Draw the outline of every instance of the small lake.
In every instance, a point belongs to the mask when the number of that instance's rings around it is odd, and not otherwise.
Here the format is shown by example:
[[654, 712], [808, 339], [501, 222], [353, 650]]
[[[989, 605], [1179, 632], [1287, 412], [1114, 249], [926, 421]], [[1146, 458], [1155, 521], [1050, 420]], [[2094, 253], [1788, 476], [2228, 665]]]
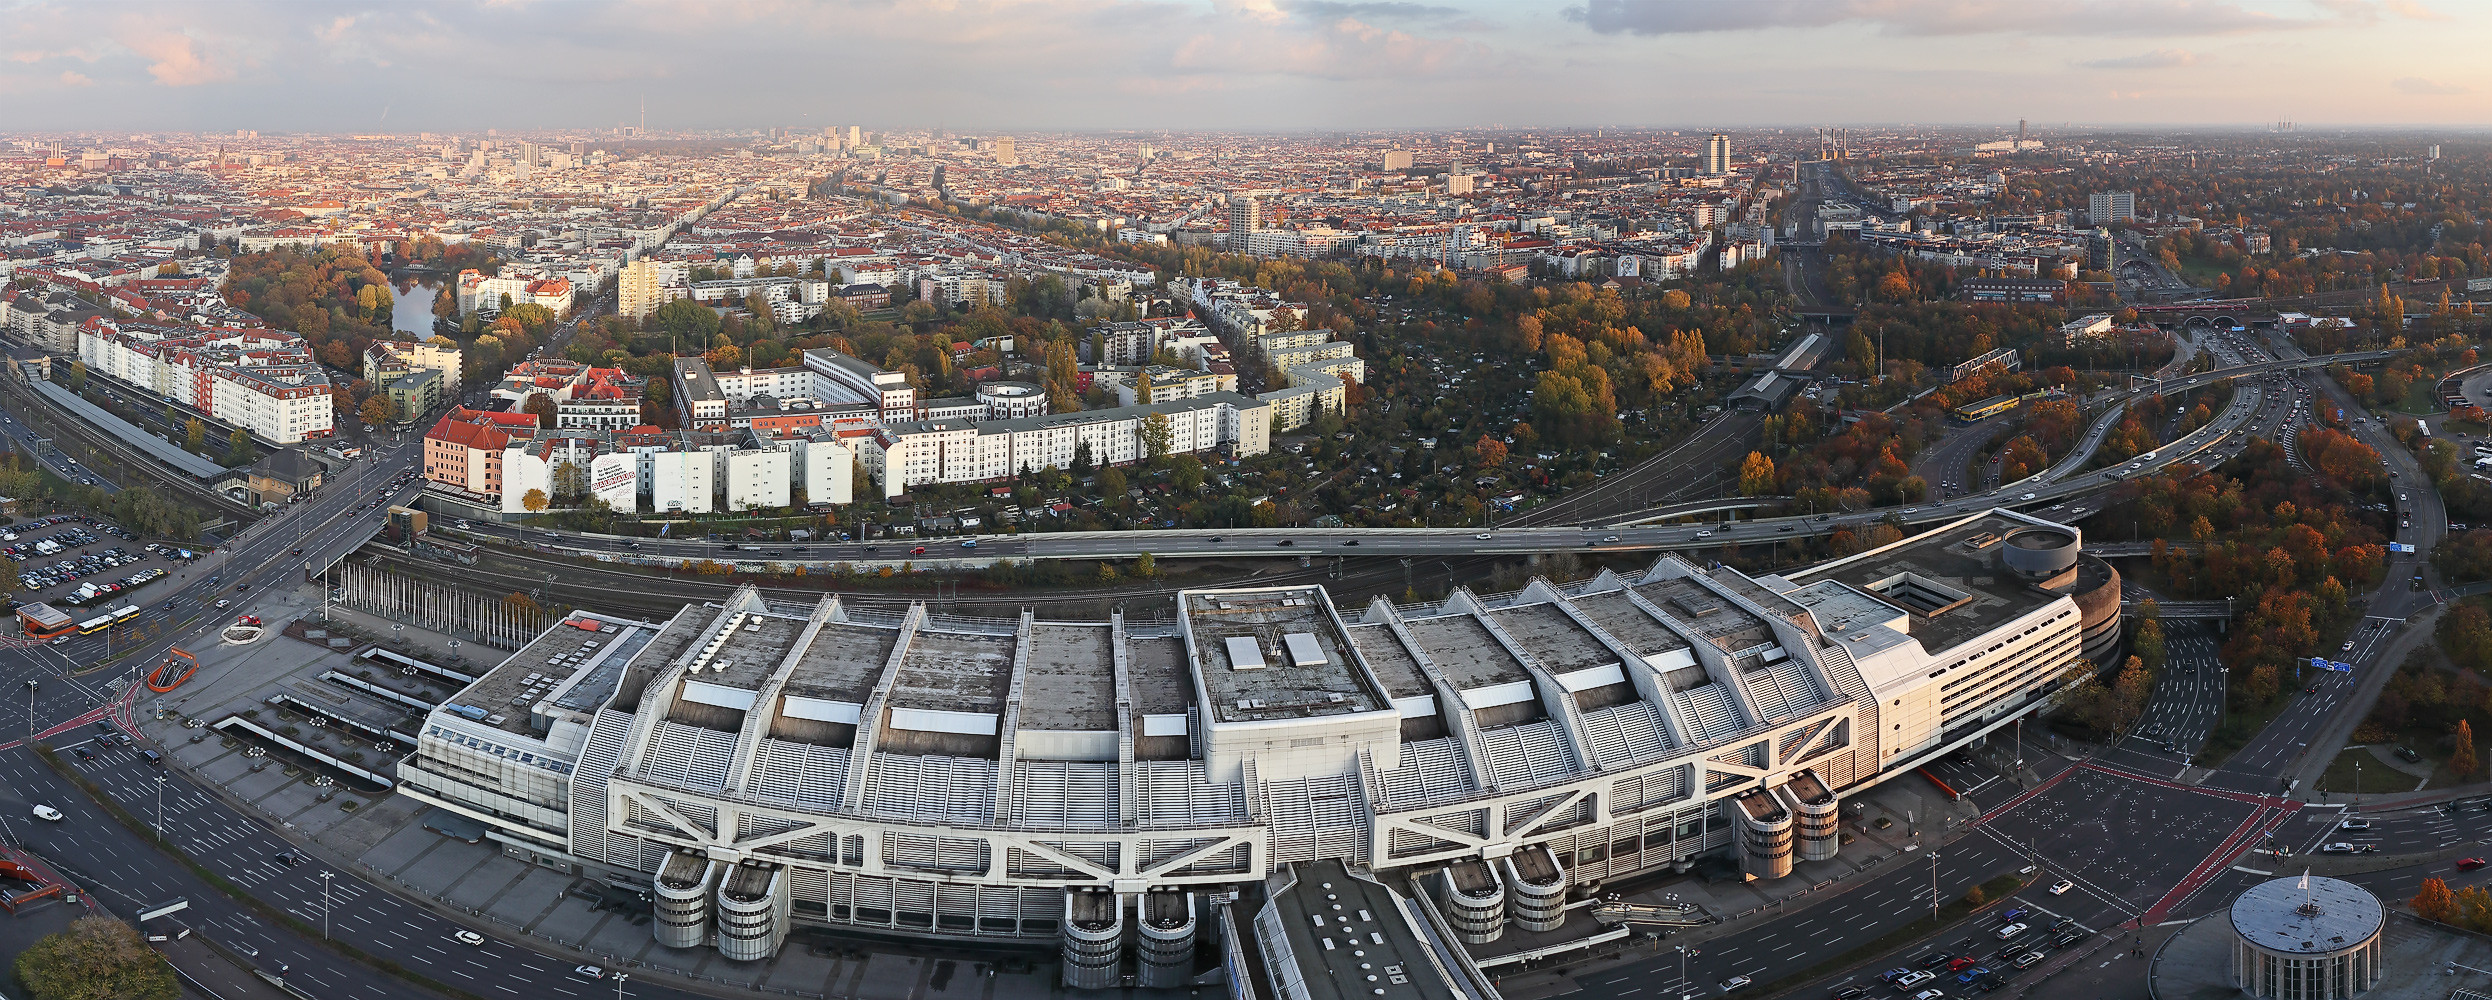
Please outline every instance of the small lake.
[[444, 283], [430, 279], [425, 279], [404, 287], [394, 283], [390, 286], [394, 297], [393, 310], [393, 328], [400, 333], [419, 339], [431, 337], [434, 333], [432, 309], [438, 297], [447, 292]]

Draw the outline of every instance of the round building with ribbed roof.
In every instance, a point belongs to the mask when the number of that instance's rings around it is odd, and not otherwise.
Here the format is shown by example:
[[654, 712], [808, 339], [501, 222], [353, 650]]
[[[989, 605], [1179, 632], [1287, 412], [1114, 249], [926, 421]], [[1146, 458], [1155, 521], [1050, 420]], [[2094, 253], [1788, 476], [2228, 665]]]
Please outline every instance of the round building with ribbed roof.
[[2245, 891], [2234, 903], [2229, 914], [2235, 939], [2233, 965], [2234, 984], [2249, 996], [2279, 1000], [2331, 1000], [2363, 994], [2380, 982], [2384, 909], [2377, 897], [2353, 882], [2306, 875], [2272, 880]]

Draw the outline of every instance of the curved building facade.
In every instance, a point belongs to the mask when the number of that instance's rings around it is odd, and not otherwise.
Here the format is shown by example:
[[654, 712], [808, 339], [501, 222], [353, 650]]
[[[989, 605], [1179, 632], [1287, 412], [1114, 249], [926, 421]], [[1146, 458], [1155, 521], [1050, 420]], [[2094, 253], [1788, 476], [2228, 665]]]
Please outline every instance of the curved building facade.
[[1302, 863], [1339, 861], [1403, 887], [1417, 874], [1433, 893], [1455, 869], [1480, 903], [1475, 936], [1499, 918], [1540, 925], [1574, 888], [1685, 866], [1697, 855], [1733, 851], [1766, 878], [1839, 847], [1824, 826], [1838, 797], [1930, 761], [2046, 704], [2085, 664], [2071, 579], [2026, 580], [2008, 565], [2001, 540], [2020, 529], [2059, 526], [2005, 511], [1981, 514], [1836, 562], [1757, 577], [1664, 555], [1645, 570], [1412, 606], [1336, 607], [1320, 586], [1185, 591], [1163, 622], [957, 618], [920, 606], [895, 611], [772, 603], [750, 589], [658, 622], [576, 611], [432, 713], [398, 775], [408, 795], [480, 820], [506, 846], [613, 880], [658, 878], [680, 851], [715, 861], [714, 939], [739, 958], [776, 945], [791, 924], [954, 939], [1063, 943], [1071, 979], [1130, 969], [1127, 910], [1153, 892], [1226, 893]]
[[2364, 994], [2380, 982], [2385, 910], [2377, 897], [2356, 884], [2338, 879], [2305, 875], [2299, 878], [2278, 878], [2253, 887], [2236, 899], [2228, 914], [2234, 935], [2233, 970], [2235, 985], [2248, 996], [2270, 1000], [2338, 1000]]
[[1009, 381], [987, 381], [979, 384], [975, 391], [975, 399], [984, 406], [988, 419], [1016, 419], [1048, 415], [1051, 411], [1048, 398], [1043, 388], [1033, 383]]

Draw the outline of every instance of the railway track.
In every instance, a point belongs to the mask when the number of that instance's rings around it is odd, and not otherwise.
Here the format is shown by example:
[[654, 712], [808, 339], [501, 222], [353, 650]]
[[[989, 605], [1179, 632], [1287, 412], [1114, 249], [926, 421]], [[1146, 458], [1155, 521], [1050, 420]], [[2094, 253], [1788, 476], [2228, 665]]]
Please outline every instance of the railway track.
[[1723, 414], [1675, 446], [1628, 469], [1598, 478], [1593, 484], [1508, 520], [1510, 526], [1527, 527], [1594, 523], [1608, 517], [1688, 499], [1713, 488], [1718, 481], [1708, 473], [1741, 450], [1750, 447], [1761, 429], [1763, 414], [1743, 411]]

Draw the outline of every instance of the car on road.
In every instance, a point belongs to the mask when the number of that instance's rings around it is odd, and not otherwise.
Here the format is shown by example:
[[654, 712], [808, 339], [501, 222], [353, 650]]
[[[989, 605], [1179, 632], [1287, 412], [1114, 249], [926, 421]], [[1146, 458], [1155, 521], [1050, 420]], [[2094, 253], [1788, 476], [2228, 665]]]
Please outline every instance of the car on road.
[[2479, 856], [2459, 859], [2455, 864], [2456, 869], [2460, 871], [2472, 871], [2484, 868], [2487, 864], [2487, 860]]
[[2072, 880], [2062, 880], [2052, 885], [2047, 891], [2052, 895], [2060, 895], [2064, 894], [2074, 887]]
[[1282, 539], [1276, 543], [1277, 546], [1286, 547], [1293, 546], [1296, 544], [1294, 539]]
[[1917, 970], [1909, 972], [1893, 981], [1892, 985], [1899, 990], [1907, 989], [1932, 980], [1936, 978], [1934, 973], [1922, 970]]
[[482, 946], [485, 942], [484, 936], [472, 930], [462, 928], [452, 932], [452, 937], [459, 942], [472, 946]]
[[1946, 965], [1953, 957], [1944, 953], [1933, 953], [1920, 959], [1916, 964], [1921, 970], [1928, 970]]
[[2037, 493], [2027, 492], [2022, 495], [2021, 500], [2026, 501], [2031, 501], [2037, 499]]
[[2348, 640], [2341, 646], [2341, 651], [2350, 653], [2354, 648], [2355, 644], [2353, 640]]
[[1707, 538], [1714, 533], [1709, 529], [1704, 529], [1695, 533], [1694, 538]]
[[1601, 542], [1605, 544], [1616, 543], [1620, 542], [1620, 536], [1613, 534], [1602, 537]]
[[32, 807], [32, 814], [34, 818], [49, 822], [61, 822], [64, 817], [62, 813], [49, 805], [37, 804]]
[[1960, 984], [1970, 986], [1978, 980], [1990, 974], [1990, 970], [1986, 967], [1980, 966], [1974, 966], [1956, 976], [1956, 981]]
[[1946, 996], [1942, 990], [1936, 989], [1928, 989], [1914, 995], [1913, 1000], [1942, 1000]]
[[959, 547], [966, 548], [976, 548], [978, 545], [978, 540], [974, 539], [969, 539], [961, 542]]
[[1225, 541], [1225, 537], [1216, 535], [1209, 537], [1208, 541], [1210, 542], [1217, 543]]
[[1994, 933], [1999, 940], [2007, 940], [2012, 939], [2022, 934], [2029, 929], [2029, 925], [2020, 922], [2008, 924]]
[[2014, 960], [2013, 967], [2020, 970], [2029, 968], [2044, 960], [2046, 956], [2040, 951], [2028, 952]]
[[572, 974], [580, 978], [592, 980], [602, 980], [606, 975], [600, 967], [592, 965], [578, 965], [572, 970]]
[[1958, 972], [1977, 964], [1976, 960], [1970, 957], [1954, 957], [1946, 964], [1946, 972]]
[[1488, 533], [1481, 533], [1473, 535], [1474, 539], [1484, 541], [1491, 540], [1492, 535]]
[[2087, 936], [2084, 931], [2072, 928], [2057, 935], [2052, 942], [2054, 946], [2064, 948], [2083, 940]]
[[1735, 976], [1723, 982], [1720, 988], [1722, 992], [1727, 993], [1746, 988], [1752, 984], [1750, 977], [1742, 976]]
[[914, 555], [924, 555], [927, 551], [926, 546], [920, 545], [912, 548], [909, 554]]
[[1869, 995], [1870, 991], [1866, 986], [1849, 985], [1833, 990], [1831, 994], [1833, 1000], [1858, 1000]]
[[2352, 831], [2365, 831], [2371, 829], [2372, 823], [2368, 818], [2356, 817], [2343, 820], [2339, 825], [2340, 829]]
[[2335, 842], [2324, 845], [2321, 849], [2321, 853], [2342, 853], [2347, 854], [2354, 853], [2355, 849], [2353, 844], [2346, 842]]
[[2423, 757], [2417, 752], [2403, 745], [2398, 745], [2393, 749], [2396, 756], [2410, 763], [2419, 763]]
[[213, 603], [214, 608], [220, 610], [228, 608], [231, 604], [231, 600], [223, 600], [221, 599]]

